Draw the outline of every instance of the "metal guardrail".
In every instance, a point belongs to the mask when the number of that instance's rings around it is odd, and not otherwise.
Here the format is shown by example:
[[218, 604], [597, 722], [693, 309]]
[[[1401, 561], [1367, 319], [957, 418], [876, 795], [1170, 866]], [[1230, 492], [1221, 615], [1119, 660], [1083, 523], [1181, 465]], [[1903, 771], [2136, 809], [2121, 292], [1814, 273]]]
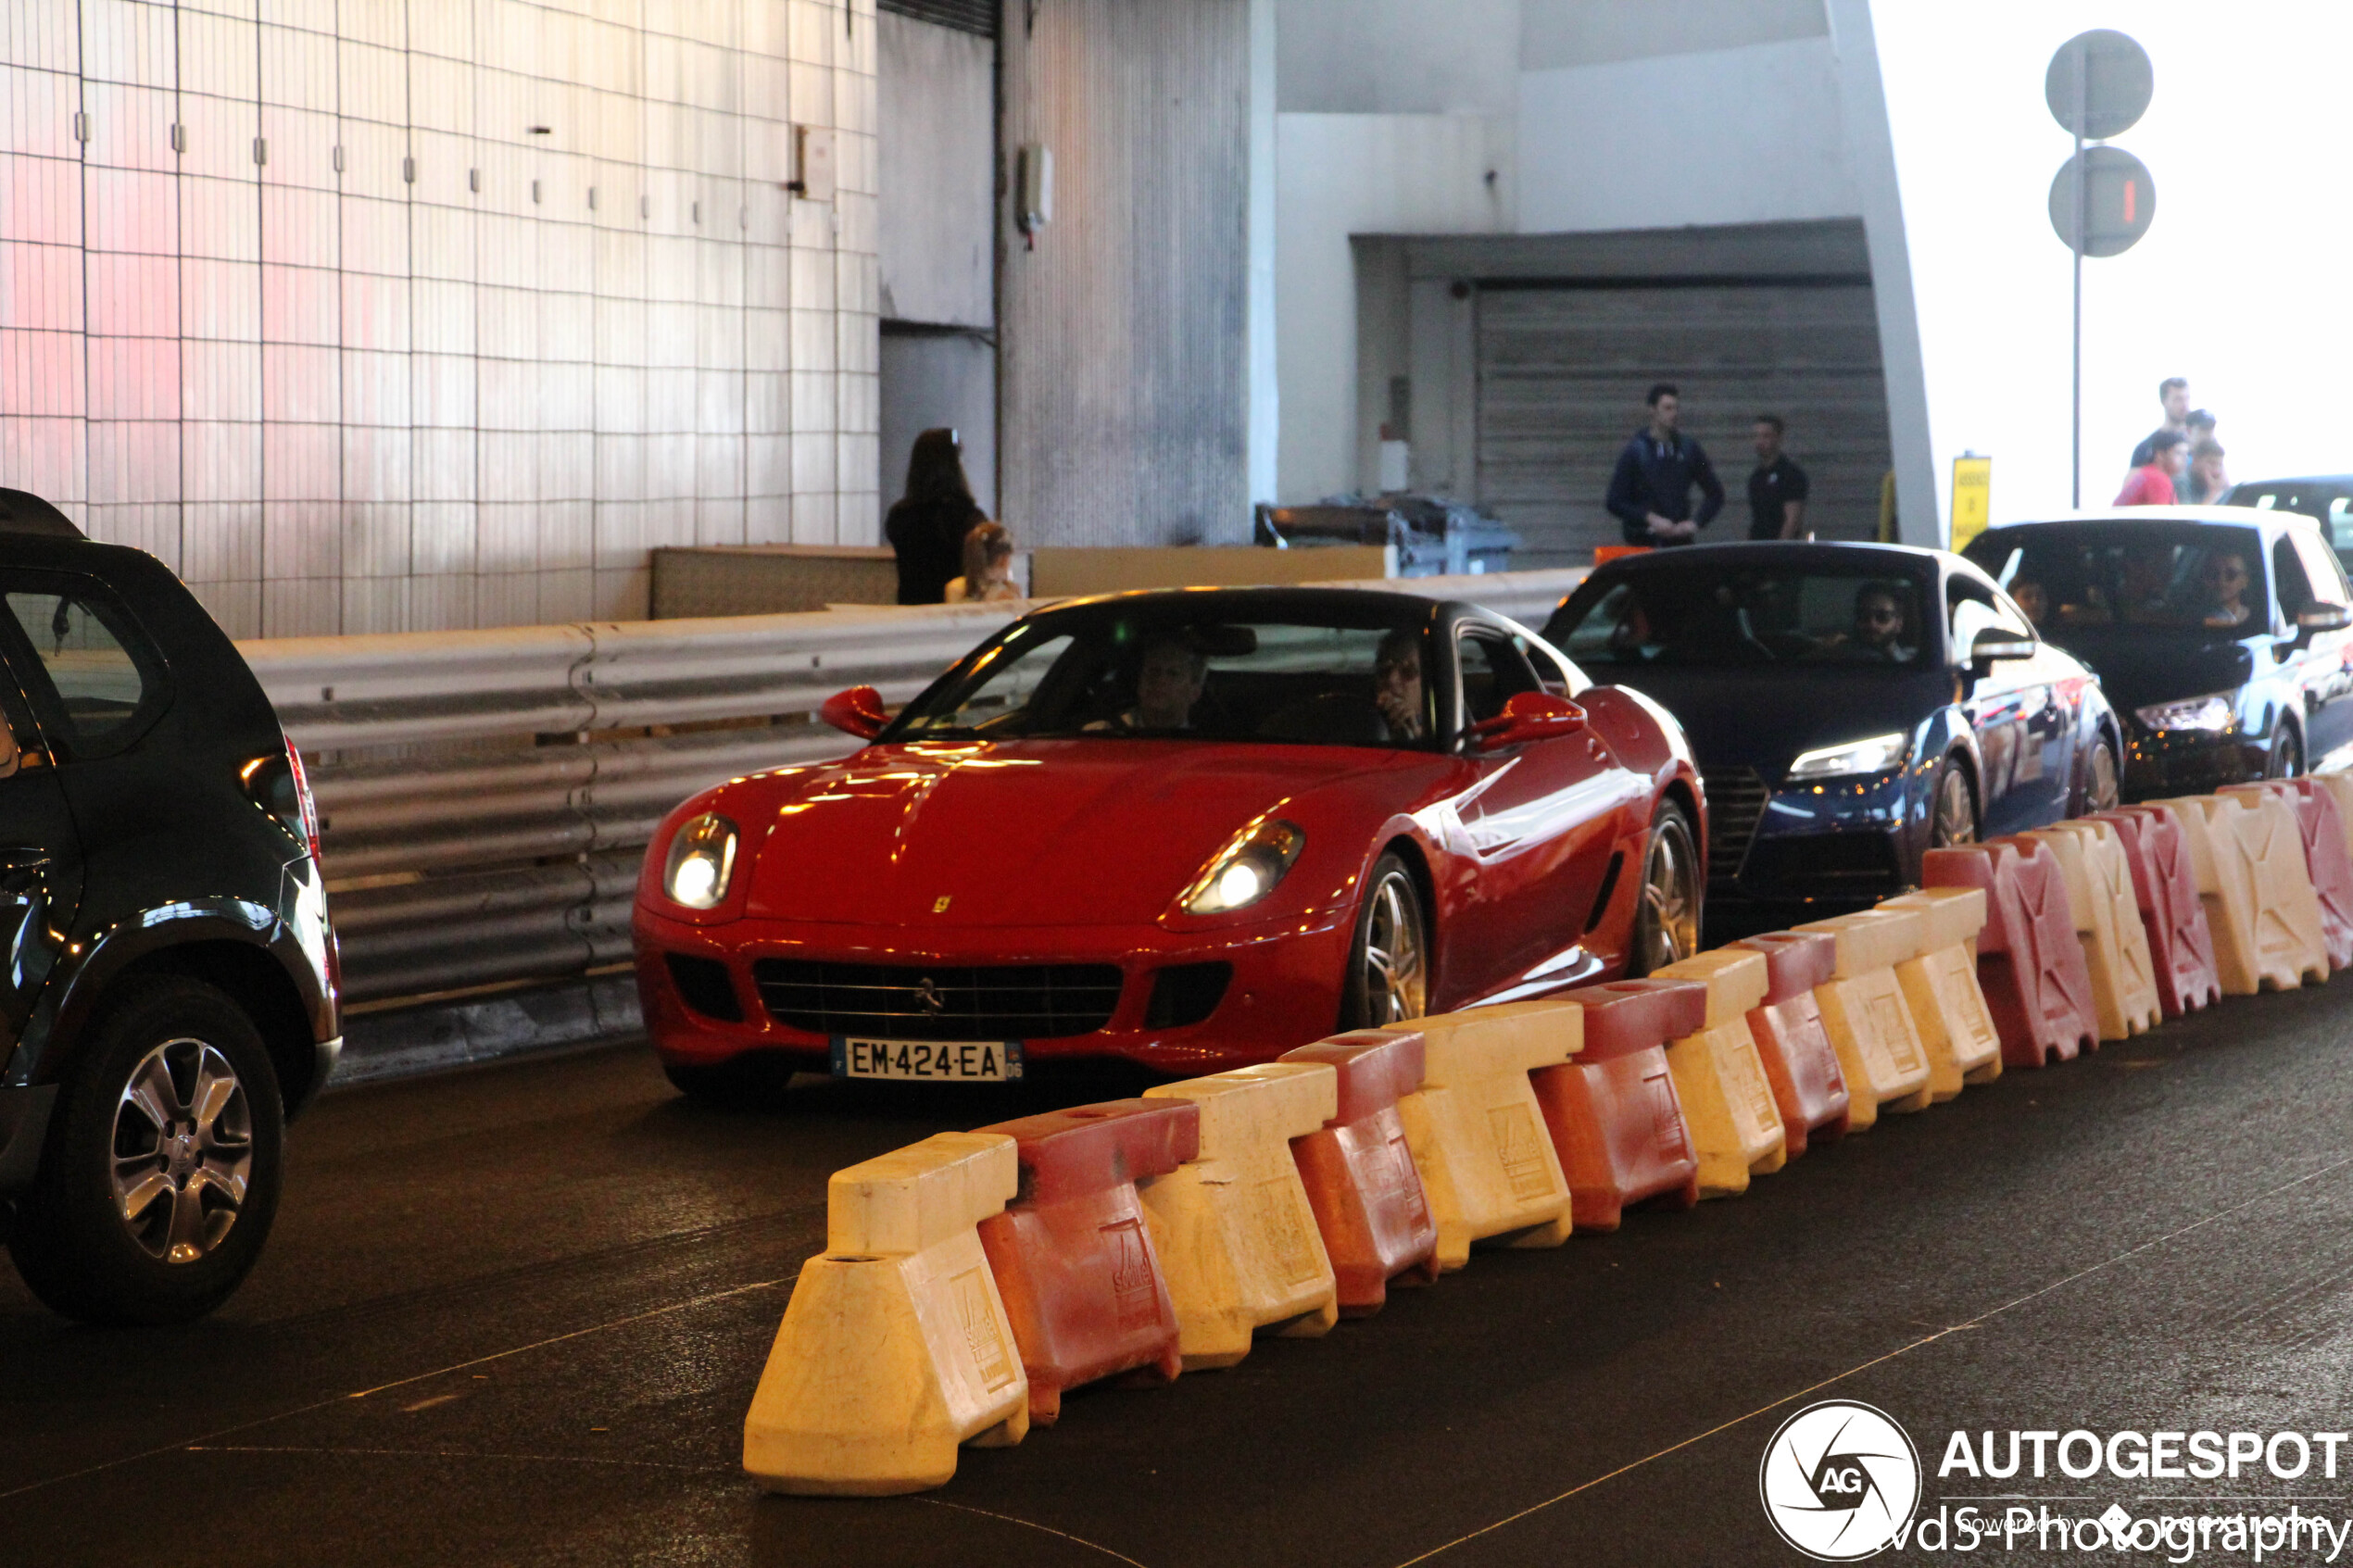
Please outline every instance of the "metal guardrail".
[[[365, 1003], [434, 995], [512, 981], [567, 978], [627, 960], [634, 883], [650, 834], [671, 807], [707, 785], [753, 771], [846, 755], [856, 743], [813, 719], [824, 699], [848, 685], [872, 684], [896, 708], [983, 638], [1029, 607], [849, 608], [812, 613], [245, 642], [239, 646], [306, 760], [323, 821], [321, 839], [349, 1000]], [[1445, 578], [1395, 579], [1360, 585], [1474, 602], [1537, 624], [1585, 572], [1578, 570]]]

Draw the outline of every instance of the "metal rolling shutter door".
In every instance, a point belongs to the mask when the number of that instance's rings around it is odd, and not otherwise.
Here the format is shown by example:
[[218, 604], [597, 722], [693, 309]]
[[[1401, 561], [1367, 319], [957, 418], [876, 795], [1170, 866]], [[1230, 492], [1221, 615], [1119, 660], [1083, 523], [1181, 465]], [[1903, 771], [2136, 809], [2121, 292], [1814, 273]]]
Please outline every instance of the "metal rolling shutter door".
[[1682, 429], [1701, 441], [1728, 489], [1728, 507], [1705, 538], [1745, 538], [1748, 523], [1744, 485], [1755, 460], [1750, 443], [1753, 416], [1772, 410], [1788, 420], [1788, 449], [1812, 482], [1806, 525], [1824, 538], [1869, 538], [1876, 529], [1881, 477], [1891, 465], [1885, 391], [1871, 289], [1867, 281], [1709, 281], [1669, 286], [1655, 282], [1486, 283], [1478, 295], [1478, 483], [1481, 505], [1520, 531], [1526, 542], [1516, 565], [1585, 564], [1594, 545], [1621, 543], [1619, 528], [1602, 505], [1617, 453], [1641, 421], [1643, 392], [1655, 381], [1675, 382], [1683, 392]]

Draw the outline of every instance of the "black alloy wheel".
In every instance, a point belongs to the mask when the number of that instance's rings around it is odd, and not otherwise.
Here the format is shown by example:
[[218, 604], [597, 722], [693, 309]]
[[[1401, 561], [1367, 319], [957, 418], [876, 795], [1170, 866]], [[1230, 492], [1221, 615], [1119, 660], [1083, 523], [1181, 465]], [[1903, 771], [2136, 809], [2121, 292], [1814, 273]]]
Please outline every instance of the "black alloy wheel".
[[1974, 792], [1967, 770], [1956, 759], [1949, 759], [1941, 766], [1932, 793], [1930, 843], [1931, 849], [1970, 845], [1978, 841], [1980, 825]]
[[1428, 922], [1419, 886], [1403, 859], [1393, 851], [1382, 854], [1367, 878], [1342, 994], [1340, 1029], [1385, 1027], [1420, 1018], [1427, 1010], [1429, 965]]
[[2095, 745], [2088, 764], [2083, 797], [2083, 809], [2086, 814], [2115, 809], [2120, 801], [2120, 771], [2114, 746], [2104, 735]]
[[2274, 730], [2267, 751], [2264, 776], [2270, 779], [2284, 779], [2301, 776], [2305, 771], [2301, 742], [2296, 727], [2284, 719]]
[[37, 1298], [62, 1315], [98, 1323], [153, 1324], [188, 1321], [209, 1311], [236, 1289], [258, 1258], [274, 1219], [282, 1177], [283, 1104], [271, 1058], [248, 1016], [220, 990], [175, 975], [133, 981], [97, 1023], [73, 1074], [64, 1083], [36, 1182], [20, 1198], [8, 1245], [20, 1274]]
[[1643, 860], [1643, 870], [1628, 962], [1628, 977], [1639, 979], [1699, 951], [1703, 892], [1696, 837], [1685, 812], [1672, 801], [1663, 801], [1655, 814]]

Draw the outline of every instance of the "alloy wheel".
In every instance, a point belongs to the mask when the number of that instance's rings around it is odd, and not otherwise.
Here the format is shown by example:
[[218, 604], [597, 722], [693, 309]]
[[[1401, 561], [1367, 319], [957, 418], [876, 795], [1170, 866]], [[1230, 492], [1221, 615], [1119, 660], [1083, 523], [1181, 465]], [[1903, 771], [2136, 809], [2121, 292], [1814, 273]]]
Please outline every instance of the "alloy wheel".
[[1700, 898], [1697, 853], [1689, 830], [1679, 812], [1663, 816], [1655, 825], [1645, 858], [1634, 956], [1641, 974], [1648, 974], [1699, 951]]
[[1427, 942], [1419, 895], [1407, 872], [1392, 867], [1373, 887], [1363, 953], [1363, 984], [1368, 1026], [1378, 1027], [1423, 1017], [1427, 996]]
[[113, 1131], [111, 1175], [117, 1212], [132, 1239], [148, 1256], [169, 1263], [194, 1263], [220, 1246], [245, 1206], [254, 1159], [251, 1114], [245, 1087], [226, 1057], [213, 1046], [192, 1036], [169, 1040], [147, 1052], [129, 1076], [118, 1104]]
[[2091, 812], [2112, 810], [2118, 806], [2121, 796], [2116, 753], [2103, 741], [2095, 747], [2086, 788], [2085, 809]]
[[2266, 761], [2265, 777], [2277, 779], [2293, 778], [2303, 774], [2303, 761], [2297, 736], [2294, 729], [2283, 724], [2274, 734]]
[[1977, 838], [1976, 811], [1968, 779], [1958, 767], [1947, 766], [1938, 781], [1931, 822], [1931, 847], [1948, 847], [1974, 843]]

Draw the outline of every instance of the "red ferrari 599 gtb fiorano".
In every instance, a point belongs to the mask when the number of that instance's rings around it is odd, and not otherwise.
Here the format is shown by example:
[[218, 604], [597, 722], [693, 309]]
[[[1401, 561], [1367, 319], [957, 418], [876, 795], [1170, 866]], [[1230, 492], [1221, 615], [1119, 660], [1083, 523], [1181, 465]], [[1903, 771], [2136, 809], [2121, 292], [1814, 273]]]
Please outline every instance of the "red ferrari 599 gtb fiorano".
[[843, 760], [739, 778], [694, 797], [668, 817], [650, 845], [635, 908], [637, 968], [648, 1029], [671, 1077], [688, 1093], [725, 1097], [744, 1066], [802, 1068], [849, 1076], [1002, 1080], [1063, 1059], [1115, 1057], [1176, 1074], [1259, 1061], [1332, 1033], [1645, 972], [1695, 950], [1704, 881], [1705, 801], [1691, 753], [1674, 720], [1637, 691], [1598, 686], [1527, 629], [1476, 607], [1374, 590], [1288, 588], [1145, 592], [1059, 604], [1007, 626], [890, 720], [871, 687], [840, 694], [824, 717], [871, 744]]

